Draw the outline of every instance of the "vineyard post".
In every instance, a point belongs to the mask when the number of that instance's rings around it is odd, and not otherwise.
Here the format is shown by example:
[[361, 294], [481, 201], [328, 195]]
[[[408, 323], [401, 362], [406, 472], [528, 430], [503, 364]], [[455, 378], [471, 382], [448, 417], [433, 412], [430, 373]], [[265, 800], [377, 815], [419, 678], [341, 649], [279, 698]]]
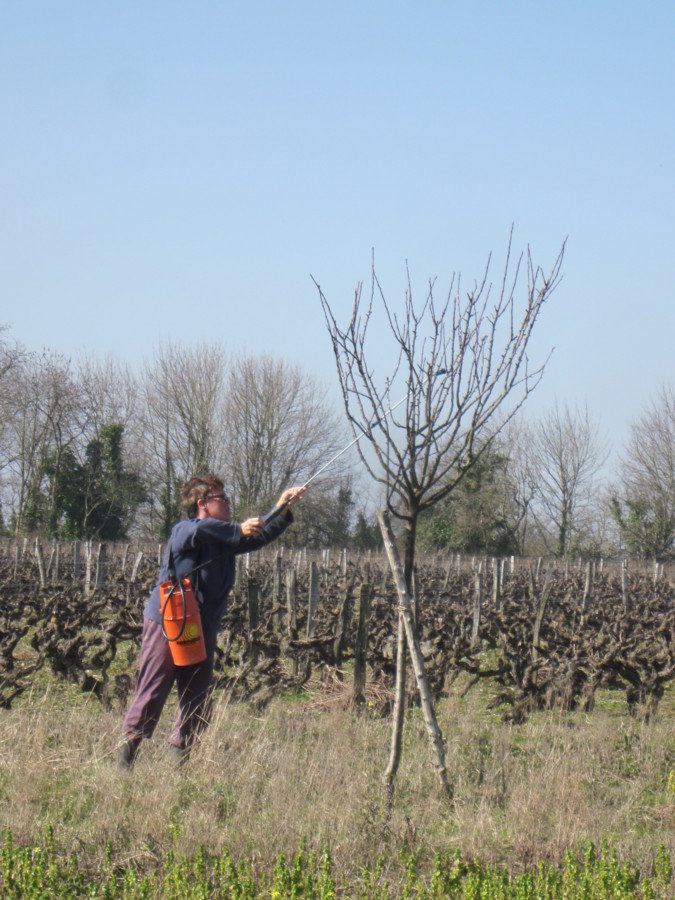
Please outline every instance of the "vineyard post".
[[104, 569], [106, 557], [106, 545], [100, 542], [99, 544], [96, 556], [95, 582], [94, 584], [95, 590], [99, 590], [102, 587], [104, 579]]
[[444, 593], [448, 588], [451, 571], [451, 563], [446, 570], [444, 579], [441, 590]]
[[141, 562], [143, 558], [143, 552], [139, 550], [135, 558], [131, 573], [130, 580], [133, 584], [136, 580]]
[[78, 580], [80, 571], [81, 553], [81, 546], [80, 542], [76, 540], [73, 546], [73, 580], [76, 581]]
[[241, 556], [237, 556], [235, 563], [235, 579], [233, 588], [233, 592], [237, 597], [241, 596], [242, 576], [242, 568], [243, 564]]
[[553, 569], [550, 565], [547, 570], [542, 591], [540, 597], [538, 608], [533, 631], [532, 656], [533, 660], [537, 660], [540, 647], [540, 633], [552, 584]]
[[[400, 561], [388, 517], [385, 511], [379, 511], [378, 518], [399, 601], [399, 632], [407, 641], [420, 694], [420, 700], [433, 751], [434, 763], [443, 793], [450, 800], [452, 791], [448, 781], [443, 742], [443, 737], [436, 718], [423, 659], [413, 619], [411, 600], [405, 580], [403, 567]], [[391, 799], [393, 791], [393, 781], [399, 762], [403, 720], [402, 713], [398, 722], [395, 712], [392, 733], [392, 750], [389, 763], [385, 775], [385, 782]], [[402, 711], [404, 705], [404, 698], [398, 689], [395, 700], [395, 711], [397, 704]], [[405, 669], [405, 654], [403, 654], [403, 669]]]
[[482, 563], [481, 561], [474, 576], [473, 612], [472, 619], [471, 649], [473, 649], [479, 644], [479, 638], [482, 598]]
[[60, 576], [61, 552], [61, 542], [56, 542], [54, 565], [53, 574], [53, 581], [58, 583]]
[[49, 581], [53, 568], [54, 560], [56, 555], [57, 541], [54, 537], [52, 544], [49, 560], [46, 567], [46, 576]]
[[281, 631], [281, 609], [282, 587], [282, 559], [281, 554], [277, 552], [274, 559], [273, 590], [272, 606], [275, 611], [273, 618], [273, 626], [275, 630]]
[[18, 541], [15, 546], [14, 558], [13, 579], [16, 580], [21, 560], [21, 550]]
[[[287, 617], [286, 626], [289, 640], [297, 640], [297, 615], [296, 611], [297, 601], [297, 573], [294, 566], [289, 566], [286, 572], [286, 589]], [[292, 674], [297, 677], [298, 671], [298, 664], [297, 655], [292, 658]]]
[[129, 543], [126, 543], [123, 550], [120, 567], [120, 574], [122, 578], [124, 578], [127, 560], [129, 548]]
[[500, 577], [501, 571], [500, 560], [494, 557], [492, 561], [493, 581], [493, 601], [495, 610], [498, 611], [501, 609], [501, 590]]
[[583, 594], [582, 598], [581, 609], [582, 616], [586, 614], [591, 596], [592, 579], [591, 574], [591, 561], [589, 560], [587, 564], [585, 581]]
[[356, 569], [354, 569], [352, 577], [348, 579], [346, 571], [343, 578], [343, 596], [338, 611], [335, 636], [333, 644], [333, 654], [339, 678], [341, 677], [340, 672], [345, 641], [352, 608], [352, 597], [354, 581], [356, 576]]
[[258, 661], [258, 649], [256, 645], [256, 633], [260, 623], [259, 610], [259, 597], [258, 586], [254, 579], [250, 577], [247, 580], [247, 594], [248, 616], [249, 634], [250, 658], [254, 666]]
[[307, 639], [311, 638], [314, 630], [314, 618], [316, 610], [318, 606], [319, 592], [319, 579], [317, 566], [315, 561], [311, 561], [310, 568], [308, 607], [306, 633]]
[[88, 539], [85, 543], [85, 580], [84, 589], [85, 597], [90, 596], [91, 586], [92, 552], [92, 541]]
[[365, 702], [366, 669], [368, 635], [368, 626], [371, 609], [372, 592], [370, 584], [370, 568], [367, 564], [364, 574], [364, 580], [360, 587], [357, 631], [354, 654], [353, 703], [357, 706]]
[[40, 584], [41, 588], [46, 588], [46, 575], [44, 559], [41, 544], [40, 546], [39, 538], [36, 537], [35, 542], [35, 555], [37, 560], [40, 579]]
[[621, 563], [621, 586], [623, 607], [626, 612], [629, 612], [631, 607], [631, 602], [627, 582], [627, 571], [628, 563], [626, 559], [623, 559]]
[[382, 573], [381, 585], [380, 590], [380, 595], [384, 601], [386, 597], [387, 589], [388, 584], [389, 572], [386, 566], [383, 566]]

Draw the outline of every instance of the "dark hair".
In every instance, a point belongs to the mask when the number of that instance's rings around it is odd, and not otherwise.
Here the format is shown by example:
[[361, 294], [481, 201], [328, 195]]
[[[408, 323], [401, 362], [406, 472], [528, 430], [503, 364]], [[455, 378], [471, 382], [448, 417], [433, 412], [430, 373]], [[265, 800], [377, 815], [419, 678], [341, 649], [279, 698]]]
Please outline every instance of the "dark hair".
[[194, 476], [184, 483], [181, 490], [182, 505], [186, 512], [188, 517], [192, 518], [196, 517], [198, 509], [198, 501], [206, 499], [207, 496], [215, 491], [224, 489], [224, 482], [216, 475], [210, 473], [202, 476]]

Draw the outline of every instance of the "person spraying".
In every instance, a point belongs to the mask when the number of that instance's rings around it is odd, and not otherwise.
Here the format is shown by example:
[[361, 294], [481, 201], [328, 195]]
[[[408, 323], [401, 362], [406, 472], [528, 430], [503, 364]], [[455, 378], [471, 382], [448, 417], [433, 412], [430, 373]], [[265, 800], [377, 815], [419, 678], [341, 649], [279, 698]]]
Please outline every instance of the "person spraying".
[[[168, 743], [177, 762], [184, 761], [198, 735], [208, 723], [213, 681], [213, 666], [217, 635], [227, 608], [228, 596], [234, 582], [236, 556], [257, 550], [275, 540], [293, 521], [290, 508], [304, 494], [305, 486], [293, 487], [283, 492], [276, 506], [263, 518], [253, 517], [239, 524], [230, 521], [230, 502], [221, 479], [216, 474], [190, 478], [182, 487], [182, 504], [189, 517], [174, 526], [167, 544], [158, 580], [143, 611], [143, 629], [138, 678], [134, 697], [123, 722], [123, 737], [118, 749], [118, 768], [123, 772], [132, 766], [143, 738], [151, 738], [175, 681], [178, 689], [178, 715]], [[176, 653], [170, 642], [193, 636], [185, 634], [186, 611], [181, 625], [173, 637], [167, 632], [165, 619], [169, 607], [180, 614], [192, 597], [203, 644], [202, 651], [193, 658], [201, 661], [184, 664], [190, 657]]]

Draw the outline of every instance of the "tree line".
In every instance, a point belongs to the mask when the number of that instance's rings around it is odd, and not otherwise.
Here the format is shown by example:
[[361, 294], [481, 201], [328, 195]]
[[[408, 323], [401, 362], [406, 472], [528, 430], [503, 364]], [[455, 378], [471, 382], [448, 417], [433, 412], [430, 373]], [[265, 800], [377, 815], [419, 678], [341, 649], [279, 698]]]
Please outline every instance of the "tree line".
[[[138, 373], [112, 357], [101, 359], [85, 355], [74, 361], [48, 349], [37, 353], [17, 343], [6, 330], [0, 340], [0, 526], [5, 534], [116, 540], [131, 536], [165, 538], [180, 515], [180, 484], [194, 472], [216, 471], [226, 478], [237, 518], [269, 508], [283, 485], [304, 481], [344, 444], [348, 434], [324, 387], [309, 373], [273, 356], [229, 355], [218, 341], [192, 345], [172, 341], [159, 345]], [[608, 449], [601, 440], [599, 425], [586, 408], [556, 407], [538, 420], [514, 418], [503, 427], [483, 430], [475, 441], [465, 442], [444, 477], [453, 486], [429, 508], [420, 510], [416, 537], [419, 550], [501, 554], [607, 555], [617, 551], [653, 558], [672, 557], [675, 537], [675, 393], [666, 384], [632, 423], [613, 484], [602, 484], [600, 478]], [[357, 500], [365, 494], [348, 461], [341, 460], [313, 485], [298, 511], [298, 524], [288, 539], [310, 546], [340, 545], [364, 549], [381, 545], [374, 513]]]
[[446, 546], [473, 553], [596, 557], [622, 553], [643, 558], [660, 559], [673, 558], [675, 546], [675, 392], [664, 384], [659, 393], [629, 425], [628, 439], [620, 454], [616, 472], [609, 481], [601, 477], [609, 448], [601, 438], [599, 424], [585, 407], [556, 406], [536, 421], [516, 420], [479, 455], [449, 499], [421, 519], [420, 542], [426, 551]]
[[[271, 356], [228, 355], [217, 341], [189, 347], [176, 341], [160, 345], [138, 373], [114, 358], [84, 356], [74, 361], [48, 349], [38, 353], [17, 343], [5, 331], [0, 347], [0, 406], [4, 426], [0, 435], [0, 523], [6, 535], [38, 534], [66, 539], [89, 538], [116, 540], [129, 536], [165, 538], [181, 513], [180, 486], [191, 474], [212, 471], [224, 475], [237, 517], [244, 517], [270, 508], [283, 485], [307, 478], [338, 447], [345, 432], [322, 387], [310, 374]], [[348, 539], [353, 507], [351, 475], [344, 465], [326, 473], [313, 490], [295, 538], [306, 543], [339, 543]]]

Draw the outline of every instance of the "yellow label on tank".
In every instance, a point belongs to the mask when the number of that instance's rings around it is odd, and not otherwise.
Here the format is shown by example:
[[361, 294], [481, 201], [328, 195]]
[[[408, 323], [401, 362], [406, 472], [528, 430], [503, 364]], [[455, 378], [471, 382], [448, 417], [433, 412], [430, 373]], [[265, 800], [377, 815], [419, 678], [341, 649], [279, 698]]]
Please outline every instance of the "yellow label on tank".
[[183, 633], [180, 639], [179, 638], [179, 643], [187, 642], [195, 640], [199, 638], [199, 628], [198, 624], [194, 623], [187, 623]]

